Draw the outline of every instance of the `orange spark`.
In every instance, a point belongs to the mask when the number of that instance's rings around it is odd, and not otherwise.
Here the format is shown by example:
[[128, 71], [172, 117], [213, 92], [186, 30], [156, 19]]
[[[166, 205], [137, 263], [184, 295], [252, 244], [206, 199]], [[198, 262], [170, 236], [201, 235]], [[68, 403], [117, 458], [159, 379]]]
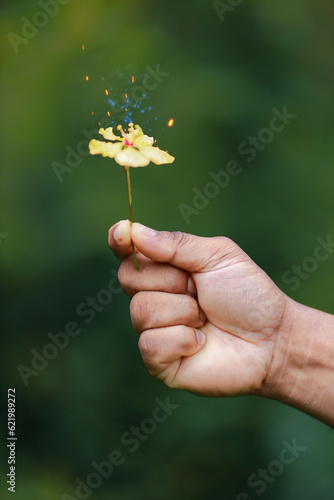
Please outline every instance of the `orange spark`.
[[107, 114], [110, 118], [111, 114], [108, 110]]
[[85, 50], [85, 46], [86, 45], [82, 44], [82, 50]]
[[174, 123], [174, 119], [171, 119], [169, 120], [167, 125], [170, 127], [172, 127]]
[[134, 83], [135, 79], [135, 78], [133, 75], [131, 78], [131, 83]]
[[108, 97], [109, 93], [107, 89], [106, 88], [105, 93]]
[[89, 81], [89, 76], [88, 75], [85, 77], [86, 81]]
[[125, 94], [125, 97], [128, 98], [128, 96], [129, 95]]

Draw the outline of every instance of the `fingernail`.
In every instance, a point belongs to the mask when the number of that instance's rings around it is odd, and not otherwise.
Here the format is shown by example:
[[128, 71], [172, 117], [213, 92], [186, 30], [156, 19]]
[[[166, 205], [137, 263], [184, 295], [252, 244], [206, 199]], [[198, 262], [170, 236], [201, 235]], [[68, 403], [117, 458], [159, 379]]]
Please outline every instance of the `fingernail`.
[[119, 226], [116, 226], [116, 227], [113, 232], [113, 236], [114, 240], [118, 241], [119, 242], [123, 241], [122, 240], [121, 233]]
[[203, 333], [201, 331], [197, 330], [196, 333], [197, 338], [198, 342], [200, 345], [205, 343], [205, 337]]
[[140, 225], [140, 231], [146, 236], [150, 237], [154, 237], [158, 235], [158, 231], [156, 231], [141, 224]]

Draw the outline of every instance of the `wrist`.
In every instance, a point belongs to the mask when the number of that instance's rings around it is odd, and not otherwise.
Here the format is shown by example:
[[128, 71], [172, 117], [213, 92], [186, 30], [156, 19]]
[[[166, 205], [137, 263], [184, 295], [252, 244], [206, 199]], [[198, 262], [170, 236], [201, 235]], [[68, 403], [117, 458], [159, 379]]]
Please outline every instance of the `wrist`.
[[273, 399], [294, 407], [307, 413], [332, 426], [334, 425], [334, 316], [308, 307], [298, 303], [287, 297], [286, 311], [280, 329], [277, 333], [272, 359], [267, 377], [259, 395]]

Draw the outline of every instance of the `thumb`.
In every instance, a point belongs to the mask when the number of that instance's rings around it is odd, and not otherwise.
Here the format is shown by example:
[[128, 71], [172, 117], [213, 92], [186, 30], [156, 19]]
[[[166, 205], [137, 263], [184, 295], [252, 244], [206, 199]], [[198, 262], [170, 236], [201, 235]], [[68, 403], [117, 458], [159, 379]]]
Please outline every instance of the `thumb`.
[[136, 247], [141, 253], [152, 260], [159, 262], [167, 262], [174, 266], [190, 272], [210, 271], [224, 267], [231, 261], [236, 254], [237, 245], [227, 238], [223, 237], [200, 237], [186, 233], [178, 232], [157, 231], [137, 223], [133, 223], [131, 230], [132, 239]]

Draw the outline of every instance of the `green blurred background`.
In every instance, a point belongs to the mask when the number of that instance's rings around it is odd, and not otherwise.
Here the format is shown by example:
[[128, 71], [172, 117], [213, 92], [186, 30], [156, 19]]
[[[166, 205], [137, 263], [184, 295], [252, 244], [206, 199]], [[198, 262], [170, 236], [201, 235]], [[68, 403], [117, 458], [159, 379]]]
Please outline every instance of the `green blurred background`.
[[[293, 0], [240, 2], [226, 2], [219, 15], [212, 2], [196, 0], [127, 0], [74, 0], [57, 4], [60, 10], [32, 35], [28, 28], [22, 41], [23, 18], [43, 23], [39, 2], [32, 0], [4, 1], [1, 6], [1, 69], [0, 84], [1, 112], [1, 302], [3, 315], [1, 361], [2, 427], [1, 498], [7, 498], [6, 400], [8, 386], [17, 388], [17, 499], [58, 500], [65, 493], [75, 498], [76, 477], [84, 479], [93, 472], [92, 463], [106, 460], [113, 449], [120, 450], [126, 461], [88, 497], [98, 500], [236, 499], [241, 491], [253, 498], [295, 500], [332, 499], [334, 490], [333, 459], [334, 432], [306, 415], [277, 403], [249, 397], [214, 400], [170, 390], [148, 375], [140, 356], [128, 314], [129, 298], [117, 292], [88, 325], [76, 312], [78, 305], [103, 290], [119, 264], [107, 246], [107, 229], [128, 214], [124, 171], [111, 160], [80, 154], [59, 182], [53, 162], [65, 165], [68, 146], [76, 151], [86, 129], [90, 134], [109, 113], [116, 124], [123, 115], [109, 104], [106, 89], [121, 99], [131, 74], [136, 74], [139, 85], [148, 66], [169, 74], [140, 103], [145, 113], [134, 107], [133, 119], [158, 140], [158, 145], [177, 157], [174, 165], [132, 170], [135, 219], [156, 229], [179, 230], [207, 236], [226, 235], [234, 239], [288, 295], [303, 303], [333, 313], [334, 256], [322, 263], [293, 289], [281, 275], [313, 254], [317, 238], [334, 234], [333, 160], [334, 6], [332, 1]], [[76, 321], [82, 331], [44, 369], [31, 376], [25, 386], [17, 368], [20, 364], [31, 367], [32, 348], [40, 352], [50, 341], [47, 334], [61, 332], [69, 321]], [[229, 159], [238, 161], [243, 170], [186, 224], [178, 205], [192, 205], [194, 187], [203, 192], [211, 171], [223, 171]], [[152, 415], [157, 397], [164, 401], [167, 396], [180, 407], [132, 453], [120, 442], [122, 434]], [[273, 108], [284, 109], [298, 116], [250, 161], [237, 150], [240, 144], [269, 125]], [[307, 449], [259, 494], [247, 482], [249, 476], [277, 459], [285, 441], [294, 441]], [[171, 117], [176, 121], [171, 128], [166, 125]]]

